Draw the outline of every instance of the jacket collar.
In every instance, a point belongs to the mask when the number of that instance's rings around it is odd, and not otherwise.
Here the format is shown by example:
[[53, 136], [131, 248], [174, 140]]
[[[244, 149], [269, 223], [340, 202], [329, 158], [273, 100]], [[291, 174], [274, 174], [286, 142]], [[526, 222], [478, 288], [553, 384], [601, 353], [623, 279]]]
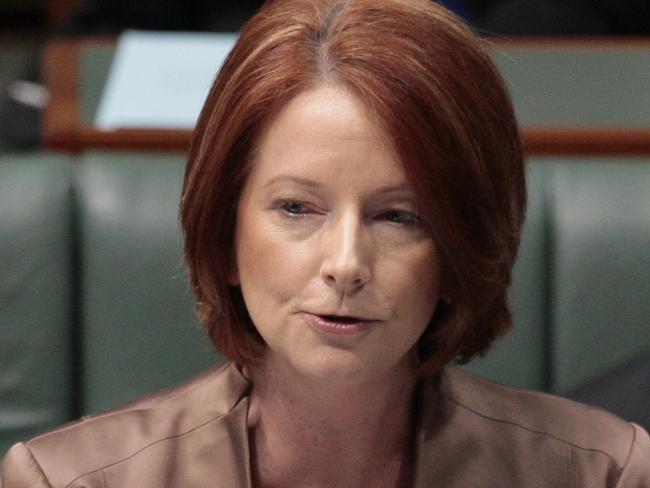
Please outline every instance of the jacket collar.
[[[224, 422], [215, 423], [215, 443], [212, 450], [213, 472], [209, 486], [222, 486], [252, 488], [251, 475], [250, 450], [247, 427], [247, 419], [249, 400], [250, 383], [234, 364], [230, 364], [225, 372], [226, 378], [224, 385], [223, 397], [230, 406], [230, 410], [224, 417]], [[429, 487], [435, 478], [436, 461], [438, 453], [434, 441], [441, 424], [439, 417], [436, 412], [439, 379], [422, 381], [417, 392], [415, 447], [415, 488]]]
[[[247, 427], [247, 421], [249, 402], [250, 381], [244, 377], [236, 365], [231, 362], [224, 371], [225, 381], [221, 383], [223, 390], [216, 394], [227, 403], [227, 413], [212, 424], [210, 438], [214, 440], [211, 448], [206, 450], [206, 454], [211, 459], [209, 471], [205, 473], [205, 477], [198, 477], [192, 476], [193, 480], [202, 480], [206, 488], [212, 488], [216, 486], [239, 488], [252, 488], [250, 462], [250, 450]], [[179, 486], [198, 486], [195, 484], [179, 483]]]

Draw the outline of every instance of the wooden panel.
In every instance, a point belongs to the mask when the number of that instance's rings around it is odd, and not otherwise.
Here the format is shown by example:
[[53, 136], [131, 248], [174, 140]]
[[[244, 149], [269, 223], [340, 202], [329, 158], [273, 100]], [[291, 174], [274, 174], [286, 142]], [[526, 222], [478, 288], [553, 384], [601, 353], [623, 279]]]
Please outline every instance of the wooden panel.
[[46, 46], [43, 53], [42, 78], [50, 93], [50, 99], [43, 116], [42, 128], [44, 145], [49, 148], [76, 152], [82, 149], [81, 132], [81, 125], [78, 116], [79, 112], [77, 92], [78, 74], [78, 53], [81, 46], [81, 42], [70, 40], [61, 40], [50, 43]]
[[[80, 76], [79, 61], [82, 50], [99, 44], [114, 43], [116, 39], [90, 39], [82, 41], [56, 41], [47, 47], [44, 58], [44, 79], [53, 96], [44, 116], [44, 142], [47, 147], [76, 152], [92, 147], [134, 149], [187, 150], [191, 139], [191, 130], [132, 129], [101, 131], [81, 122], [80, 109]], [[523, 86], [514, 87], [513, 96], [520, 120], [522, 137], [525, 149], [528, 155], [575, 154], [650, 154], [650, 111], [641, 110], [627, 121], [625, 114], [613, 114], [610, 123], [603, 124], [609, 119], [601, 114], [595, 122], [567, 116], [573, 114], [557, 102], [557, 120], [553, 121], [553, 114], [535, 118], [535, 103], [544, 103], [544, 94], [535, 92], [526, 95], [527, 84], [524, 77]], [[648, 73], [650, 73], [650, 38], [609, 39], [603, 38], [574, 38], [568, 39], [519, 38], [489, 40], [497, 57], [517, 53], [527, 52], [533, 55], [552, 52], [605, 53], [611, 57], [613, 53], [634, 52], [639, 67], [639, 54], [648, 56]], [[650, 102], [645, 93], [650, 93], [650, 76], [646, 79], [642, 79], [634, 94], [638, 98], [641, 109]], [[617, 105], [610, 100], [605, 100], [609, 111]], [[622, 90], [616, 95], [629, 98], [630, 94]], [[635, 108], [633, 100], [626, 100], [627, 107]], [[596, 102], [603, 99], [588, 93]], [[647, 92], [643, 88], [644, 83], [649, 85]], [[527, 98], [522, 102], [521, 92]]]
[[530, 155], [602, 155], [606, 154], [635, 155], [650, 154], [650, 129], [590, 128], [540, 128], [522, 127], [521, 132], [525, 152]]

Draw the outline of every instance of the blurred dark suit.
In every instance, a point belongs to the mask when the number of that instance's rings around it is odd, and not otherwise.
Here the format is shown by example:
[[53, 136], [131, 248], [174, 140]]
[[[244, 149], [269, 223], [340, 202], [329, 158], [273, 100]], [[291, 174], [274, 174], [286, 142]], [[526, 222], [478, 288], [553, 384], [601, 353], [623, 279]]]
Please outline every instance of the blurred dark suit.
[[504, 35], [538, 35], [547, 36], [580, 35], [619, 36], [648, 34], [650, 30], [650, 2], [645, 0], [462, 0], [456, 2], [462, 3], [471, 16], [470, 20], [480, 33]]
[[222, 0], [218, 1], [198, 0], [140, 0], [136, 2], [128, 0], [84, 0], [79, 6], [57, 29], [58, 35], [78, 35], [112, 33], [118, 33], [124, 29], [180, 30], [237, 31], [257, 10], [262, 4], [264, 0]]

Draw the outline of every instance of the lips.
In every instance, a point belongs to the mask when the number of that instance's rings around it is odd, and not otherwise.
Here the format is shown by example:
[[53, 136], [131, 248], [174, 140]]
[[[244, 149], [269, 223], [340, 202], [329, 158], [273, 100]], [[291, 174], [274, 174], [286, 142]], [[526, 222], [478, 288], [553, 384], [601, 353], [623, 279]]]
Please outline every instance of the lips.
[[353, 335], [362, 333], [370, 329], [378, 323], [378, 320], [362, 317], [349, 316], [330, 314], [320, 314], [304, 313], [305, 317], [309, 325], [318, 330], [324, 332], [331, 334], [344, 335]]

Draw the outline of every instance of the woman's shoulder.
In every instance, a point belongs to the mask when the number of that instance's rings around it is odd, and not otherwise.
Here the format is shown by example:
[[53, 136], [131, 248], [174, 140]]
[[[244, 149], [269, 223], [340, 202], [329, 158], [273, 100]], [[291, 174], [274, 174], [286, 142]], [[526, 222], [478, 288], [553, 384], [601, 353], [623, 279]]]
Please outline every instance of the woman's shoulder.
[[578, 446], [583, 445], [591, 449], [604, 449], [615, 459], [623, 458], [627, 455], [634, 432], [632, 425], [609, 412], [582, 404], [554, 395], [533, 391], [513, 389], [488, 380], [457, 368], [446, 368], [441, 378], [439, 391], [442, 398], [463, 410], [469, 415], [479, 416], [489, 422], [497, 422], [528, 431], [555, 438], [559, 441]]
[[[0, 477], [0, 488], [35, 486], [42, 487], [77, 486], [72, 484], [74, 480], [87, 480], [81, 486], [103, 486], [100, 477], [105, 475], [105, 468], [148, 457], [152, 451], [165, 451], [164, 456], [175, 456], [179, 439], [196, 438], [195, 432], [208, 428], [225, 430], [216, 426], [234, 410], [248, 385], [232, 364], [225, 364], [209, 370], [181, 385], [137, 399], [116, 409], [87, 417], [12, 447], [5, 458]], [[96, 485], [89, 480], [97, 478]]]
[[[565, 467], [567, 475], [576, 481], [575, 486], [603, 486], [595, 481], [610, 480], [605, 486], [629, 486], [619, 484], [629, 477], [635, 481], [634, 486], [650, 487], [650, 439], [644, 429], [605, 411], [549, 394], [508, 388], [453, 367], [447, 367], [440, 377], [437, 390], [436, 420], [444, 419], [448, 426], [459, 431], [471, 430], [473, 438], [501, 444], [515, 461], [531, 456], [536, 459], [535, 466], [531, 466], [532, 471], [550, 466]], [[595, 483], [590, 484], [583, 477]]]

